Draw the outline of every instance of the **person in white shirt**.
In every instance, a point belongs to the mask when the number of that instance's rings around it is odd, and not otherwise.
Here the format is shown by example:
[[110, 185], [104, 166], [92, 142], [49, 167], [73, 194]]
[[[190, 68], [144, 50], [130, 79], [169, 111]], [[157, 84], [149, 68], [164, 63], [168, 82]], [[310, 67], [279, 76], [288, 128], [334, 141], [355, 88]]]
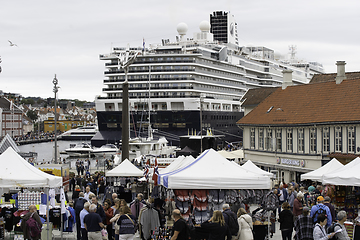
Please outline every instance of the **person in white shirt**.
[[85, 228], [84, 223], [84, 219], [87, 214], [89, 214], [89, 210], [90, 204], [91, 203], [87, 202], [84, 204], [84, 208], [85, 209], [81, 210], [80, 215], [80, 219], [81, 233], [82, 239], [87, 239], [87, 230]]
[[89, 195], [92, 194], [94, 194], [90, 191], [90, 187], [88, 185], [85, 190], [87, 191], [84, 193], [84, 199], [85, 199], [90, 202], [90, 200]]

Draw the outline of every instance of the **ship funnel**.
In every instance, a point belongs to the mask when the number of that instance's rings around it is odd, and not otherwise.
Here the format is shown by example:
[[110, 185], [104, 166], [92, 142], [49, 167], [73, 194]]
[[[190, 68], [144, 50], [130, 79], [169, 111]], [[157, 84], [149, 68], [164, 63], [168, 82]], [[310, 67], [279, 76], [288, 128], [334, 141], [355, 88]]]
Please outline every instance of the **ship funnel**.
[[292, 78], [292, 72], [294, 71], [290, 70], [284, 70], [282, 71], [283, 75], [283, 78], [282, 89], [286, 89], [288, 86], [292, 86], [293, 85]]
[[336, 80], [336, 84], [340, 84], [345, 78], [346, 80], [345, 69], [345, 65], [346, 65], [345, 61], [338, 61], [336, 62], [337, 68], [337, 75], [335, 79]]

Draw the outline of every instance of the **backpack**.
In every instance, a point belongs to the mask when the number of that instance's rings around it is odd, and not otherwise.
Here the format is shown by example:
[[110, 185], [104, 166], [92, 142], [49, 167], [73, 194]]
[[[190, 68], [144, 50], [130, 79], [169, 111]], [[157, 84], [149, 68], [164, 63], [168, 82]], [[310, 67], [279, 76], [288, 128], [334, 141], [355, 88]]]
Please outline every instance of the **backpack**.
[[229, 222], [228, 220], [228, 225], [232, 235], [237, 235], [239, 230], [239, 226], [237, 220], [232, 217], [231, 215], [224, 211], [223, 213], [224, 213], [228, 216]]
[[[328, 234], [335, 232], [335, 228], [336, 226], [340, 226], [339, 223], [335, 222], [333, 223], [329, 226], [328, 231], [327, 229]], [[336, 240], [337, 238], [336, 233], [332, 238], [329, 239]]]
[[84, 207], [85, 202], [86, 204], [86, 199], [82, 199], [84, 198], [80, 199], [80, 198], [76, 200], [75, 203], [74, 209], [76, 214], [79, 214]]
[[325, 208], [319, 207], [316, 211], [312, 217], [313, 224], [316, 224], [315, 218], [317, 221], [317, 216], [321, 214], [322, 214], [326, 215], [326, 211]]
[[33, 238], [39, 236], [41, 233], [41, 228], [37, 221], [33, 218], [34, 213], [32, 213], [30, 217], [26, 222], [28, 232], [32, 239]]

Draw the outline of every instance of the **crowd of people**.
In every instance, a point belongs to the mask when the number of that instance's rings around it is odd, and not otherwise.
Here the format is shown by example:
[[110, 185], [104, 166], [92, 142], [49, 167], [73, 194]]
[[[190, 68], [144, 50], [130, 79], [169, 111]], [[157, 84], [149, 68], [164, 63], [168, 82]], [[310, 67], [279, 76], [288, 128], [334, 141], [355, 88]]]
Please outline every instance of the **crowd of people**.
[[[320, 240], [331, 239], [336, 233], [336, 239], [346, 240], [350, 240], [344, 224], [347, 218], [347, 214], [344, 210], [340, 211], [336, 214], [335, 209], [331, 202], [331, 198], [327, 195], [322, 185], [317, 185], [313, 183], [307, 188], [303, 186], [299, 188], [299, 184], [294, 183], [284, 184], [282, 183], [273, 190], [278, 197], [279, 203], [278, 209], [281, 234], [283, 240], [292, 240], [293, 230], [295, 230], [294, 237], [295, 240]], [[316, 198], [316, 203], [312, 203], [308, 200], [313, 194]]]

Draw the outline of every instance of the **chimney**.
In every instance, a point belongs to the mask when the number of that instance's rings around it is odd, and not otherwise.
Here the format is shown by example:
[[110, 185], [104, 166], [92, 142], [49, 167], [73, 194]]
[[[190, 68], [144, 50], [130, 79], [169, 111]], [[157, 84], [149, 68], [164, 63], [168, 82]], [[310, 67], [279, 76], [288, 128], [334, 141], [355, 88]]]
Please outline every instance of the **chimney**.
[[336, 62], [337, 68], [337, 75], [335, 79], [336, 80], [336, 84], [340, 84], [345, 78], [346, 80], [345, 69], [345, 65], [346, 65], [345, 61], [338, 61]]
[[282, 71], [283, 75], [283, 79], [282, 88], [283, 90], [287, 88], [288, 86], [292, 86], [293, 85], [292, 78], [292, 72], [294, 71], [290, 70], [284, 70]]

